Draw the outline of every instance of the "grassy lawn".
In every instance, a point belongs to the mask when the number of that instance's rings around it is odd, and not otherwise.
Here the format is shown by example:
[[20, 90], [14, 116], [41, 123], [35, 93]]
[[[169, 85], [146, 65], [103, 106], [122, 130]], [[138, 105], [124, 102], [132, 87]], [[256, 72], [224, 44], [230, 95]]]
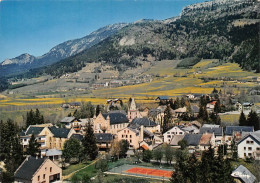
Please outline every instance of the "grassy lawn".
[[131, 179], [131, 182], [142, 183], [140, 182], [145, 183], [149, 183], [147, 182], [154, 183], [159, 183], [163, 182], [161, 180], [157, 180], [145, 178], [140, 178], [131, 176], [123, 175], [115, 175], [109, 174], [105, 176], [105, 180], [109, 182], [114, 182], [119, 183], [119, 182], [121, 183], [121, 180], [119, 179], [124, 179], [126, 183], [127, 182], [130, 182]]
[[73, 172], [86, 166], [92, 162], [90, 161], [86, 162], [80, 163], [79, 164], [71, 165], [65, 169], [64, 169], [62, 173], [63, 173], [63, 176], [65, 176]]
[[258, 170], [260, 169], [258, 168], [257, 168], [255, 163], [251, 162], [248, 162], [242, 159], [240, 159], [236, 161], [232, 161], [231, 164], [234, 169], [238, 167], [240, 165], [242, 165], [246, 167], [250, 172], [256, 176], [259, 174]]
[[[77, 176], [80, 178], [84, 177], [82, 176], [86, 174], [90, 177], [93, 177], [97, 175], [98, 170], [95, 168], [95, 164], [89, 166], [88, 167], [82, 170], [81, 170], [74, 175]], [[87, 163], [89, 164], [92, 162]], [[85, 166], [88, 164], [83, 165]], [[78, 169], [80, 169], [79, 167]]]

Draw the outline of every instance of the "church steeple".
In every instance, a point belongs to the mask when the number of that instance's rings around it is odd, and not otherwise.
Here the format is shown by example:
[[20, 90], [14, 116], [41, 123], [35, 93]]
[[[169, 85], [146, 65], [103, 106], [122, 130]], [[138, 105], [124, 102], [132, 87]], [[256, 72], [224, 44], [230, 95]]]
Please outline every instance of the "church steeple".
[[134, 98], [131, 98], [131, 101], [129, 109], [130, 111], [134, 111], [137, 110], [136, 105]]

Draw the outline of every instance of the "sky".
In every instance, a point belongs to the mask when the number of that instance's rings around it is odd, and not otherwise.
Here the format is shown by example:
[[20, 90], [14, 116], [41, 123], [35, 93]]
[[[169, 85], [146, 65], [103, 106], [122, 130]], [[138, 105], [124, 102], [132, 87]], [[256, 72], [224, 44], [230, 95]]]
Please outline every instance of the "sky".
[[13, 58], [24, 53], [28, 53], [35, 56], [40, 56], [47, 52], [53, 47], [65, 41], [85, 36], [101, 27], [111, 24], [118, 23], [128, 23], [143, 19], [152, 19], [161, 20], [179, 15], [183, 7], [194, 3], [203, 2], [203, 0], [4, 0], [0, 1], [0, 62], [8, 58]]

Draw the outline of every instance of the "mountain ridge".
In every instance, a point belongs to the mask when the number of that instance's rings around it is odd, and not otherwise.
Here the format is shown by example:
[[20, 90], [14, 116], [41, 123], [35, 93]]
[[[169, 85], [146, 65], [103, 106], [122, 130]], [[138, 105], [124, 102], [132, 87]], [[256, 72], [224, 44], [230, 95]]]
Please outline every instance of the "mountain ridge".
[[50, 49], [50, 51], [41, 56], [36, 57], [27, 53], [21, 54], [21, 55], [11, 59], [7, 59], [0, 63], [0, 75], [5, 76], [8, 74], [25, 72], [31, 69], [53, 64], [58, 61], [67, 57], [72, 56], [86, 49], [87, 49], [96, 44], [115, 33], [122, 28], [128, 24], [124, 23], [118, 23], [116, 24], [108, 25], [97, 30], [93, 32], [88, 35], [81, 38], [65, 41]]

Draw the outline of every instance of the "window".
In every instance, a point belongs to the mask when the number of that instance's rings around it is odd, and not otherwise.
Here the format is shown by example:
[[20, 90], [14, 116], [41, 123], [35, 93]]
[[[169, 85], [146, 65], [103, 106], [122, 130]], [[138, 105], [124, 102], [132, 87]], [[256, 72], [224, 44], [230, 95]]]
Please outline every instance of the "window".
[[50, 172], [52, 172], [52, 167], [50, 167]]
[[184, 134], [181, 132], [179, 132], [179, 134]]
[[171, 138], [171, 135], [167, 135], [167, 138]]
[[244, 147], [244, 150], [246, 150], [246, 147]]
[[246, 153], [244, 153], [245, 158], [246, 157]]
[[174, 134], [174, 132], [171, 132], [171, 134]]
[[128, 138], [128, 135], [126, 135], [126, 138]]
[[252, 153], [248, 153], [248, 156], [251, 157], [252, 155]]
[[45, 167], [45, 172], [47, 169], [47, 167]]
[[247, 140], [246, 143], [247, 144], [249, 144], [251, 142]]
[[132, 140], [130, 138], [130, 143], [132, 143]]
[[43, 179], [45, 179], [45, 174], [43, 174]]
[[252, 148], [253, 147], [248, 147], [248, 151], [249, 149], [251, 152]]
[[260, 147], [257, 147], [256, 150], [260, 150]]
[[132, 138], [132, 135], [130, 135], [130, 138]]
[[170, 132], [167, 132], [167, 134], [170, 134]]
[[38, 181], [40, 181], [40, 176], [38, 176]]
[[125, 135], [122, 135], [122, 139], [124, 136]]

